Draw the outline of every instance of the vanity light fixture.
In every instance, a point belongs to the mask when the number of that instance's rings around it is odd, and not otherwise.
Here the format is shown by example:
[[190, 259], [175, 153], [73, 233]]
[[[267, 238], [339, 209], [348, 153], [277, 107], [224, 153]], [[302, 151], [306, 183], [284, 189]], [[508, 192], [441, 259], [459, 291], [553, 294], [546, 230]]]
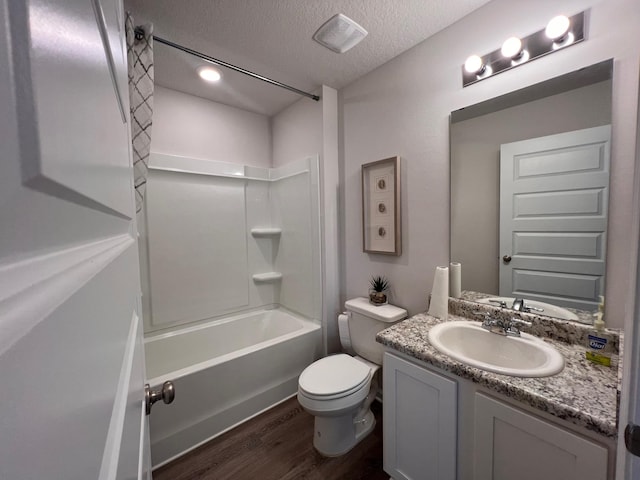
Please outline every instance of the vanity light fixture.
[[211, 83], [218, 82], [221, 78], [221, 73], [216, 69], [212, 67], [207, 66], [203, 66], [198, 68], [198, 75], [204, 80]]
[[551, 19], [545, 28], [525, 37], [519, 38], [515, 36], [508, 38], [503, 44], [501, 48], [483, 56], [475, 55], [468, 57], [462, 69], [463, 87], [467, 86], [501, 72], [505, 71], [563, 48], [585, 40], [585, 12], [581, 12], [571, 17], [559, 15]]

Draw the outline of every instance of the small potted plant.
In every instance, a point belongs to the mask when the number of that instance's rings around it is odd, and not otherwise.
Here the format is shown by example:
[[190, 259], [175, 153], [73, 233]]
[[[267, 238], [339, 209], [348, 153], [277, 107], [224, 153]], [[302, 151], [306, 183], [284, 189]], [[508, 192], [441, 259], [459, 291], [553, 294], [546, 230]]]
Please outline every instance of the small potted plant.
[[387, 292], [389, 288], [389, 284], [387, 279], [383, 276], [373, 276], [370, 281], [370, 285], [369, 298], [371, 303], [375, 305], [382, 305], [387, 303]]

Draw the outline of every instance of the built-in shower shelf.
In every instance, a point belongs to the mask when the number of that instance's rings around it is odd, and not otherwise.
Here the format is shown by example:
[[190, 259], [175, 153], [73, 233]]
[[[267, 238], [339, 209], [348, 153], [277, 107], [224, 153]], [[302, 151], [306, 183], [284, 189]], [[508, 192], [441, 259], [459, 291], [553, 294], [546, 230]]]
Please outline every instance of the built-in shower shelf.
[[282, 232], [281, 228], [273, 227], [262, 227], [260, 228], [252, 228], [251, 233], [253, 237], [275, 237], [280, 236]]
[[268, 273], [255, 274], [252, 276], [254, 283], [272, 283], [281, 281], [283, 275], [279, 272], [266, 272]]

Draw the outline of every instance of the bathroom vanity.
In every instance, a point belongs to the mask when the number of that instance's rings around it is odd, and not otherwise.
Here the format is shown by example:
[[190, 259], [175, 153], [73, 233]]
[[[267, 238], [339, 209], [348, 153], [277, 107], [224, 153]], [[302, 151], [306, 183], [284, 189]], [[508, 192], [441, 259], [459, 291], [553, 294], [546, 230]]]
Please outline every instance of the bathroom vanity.
[[[554, 321], [554, 329], [540, 328], [532, 333], [548, 332], [545, 341], [557, 349], [565, 359], [565, 368], [558, 374], [550, 377], [526, 378], [496, 374], [461, 363], [436, 350], [428, 341], [428, 331], [442, 321], [425, 314], [419, 314], [379, 333], [376, 340], [386, 346], [383, 375], [384, 407], [384, 468], [396, 480], [440, 479], [445, 480], [508, 480], [517, 479], [600, 480], [613, 479], [617, 431], [616, 420], [619, 385], [618, 369], [591, 364], [584, 357], [585, 348], [577, 342], [589, 328], [568, 322]], [[466, 302], [458, 300], [456, 313], [461, 313]], [[471, 320], [464, 317], [450, 314], [448, 320]]]

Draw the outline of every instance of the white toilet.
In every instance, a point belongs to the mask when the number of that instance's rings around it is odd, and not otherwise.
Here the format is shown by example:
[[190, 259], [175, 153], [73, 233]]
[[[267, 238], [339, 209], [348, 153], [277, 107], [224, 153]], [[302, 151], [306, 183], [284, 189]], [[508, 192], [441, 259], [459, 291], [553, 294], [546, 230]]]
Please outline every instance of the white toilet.
[[320, 359], [306, 368], [299, 377], [297, 398], [301, 406], [315, 417], [314, 436], [313, 444], [317, 451], [326, 456], [339, 456], [348, 452], [375, 427], [375, 419], [370, 407], [378, 392], [379, 388], [376, 373], [382, 364], [383, 348], [374, 338], [378, 332], [405, 318], [407, 314], [406, 310], [390, 305], [375, 306], [371, 304], [367, 298], [355, 298], [345, 303], [348, 326], [348, 332], [341, 332], [341, 344], [347, 349], [349, 340], [353, 350], [358, 356], [353, 357], [346, 354], [333, 355]]

